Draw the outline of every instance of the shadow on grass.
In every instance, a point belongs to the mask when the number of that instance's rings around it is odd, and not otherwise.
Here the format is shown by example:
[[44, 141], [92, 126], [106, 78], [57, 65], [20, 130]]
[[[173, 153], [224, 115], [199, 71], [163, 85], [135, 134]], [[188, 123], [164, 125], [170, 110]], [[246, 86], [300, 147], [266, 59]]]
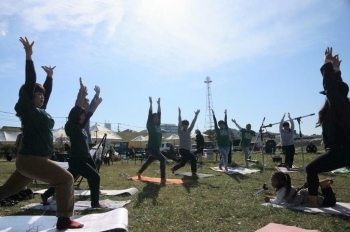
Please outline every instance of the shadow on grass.
[[138, 195], [137, 204], [136, 202], [135, 208], [140, 206], [144, 200], [148, 198], [151, 199], [152, 199], [152, 203], [153, 205], [157, 205], [157, 200], [159, 193], [161, 187], [163, 187], [159, 184], [154, 183], [150, 182], [146, 182], [145, 181], [146, 185]]
[[235, 180], [239, 183], [241, 183], [241, 180], [249, 179], [250, 177], [246, 175], [236, 174], [232, 174], [234, 175], [228, 175], [229, 177]]
[[[185, 188], [188, 193], [192, 192], [191, 191], [191, 187], [192, 188], [198, 187], [198, 181], [199, 177], [193, 177], [185, 176], [181, 179], [184, 180], [184, 183], [182, 184], [184, 188]], [[186, 182], [186, 180], [190, 180], [190, 182]]]

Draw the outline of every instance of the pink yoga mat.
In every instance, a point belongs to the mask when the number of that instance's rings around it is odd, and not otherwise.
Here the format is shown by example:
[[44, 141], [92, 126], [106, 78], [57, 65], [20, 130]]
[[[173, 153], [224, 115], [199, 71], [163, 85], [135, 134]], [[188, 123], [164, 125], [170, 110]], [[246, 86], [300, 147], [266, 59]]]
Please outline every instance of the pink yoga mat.
[[298, 227], [292, 226], [288, 226], [280, 224], [273, 223], [269, 223], [269, 224], [262, 228], [256, 231], [257, 232], [293, 232], [322, 232], [318, 230], [311, 230], [303, 229]]

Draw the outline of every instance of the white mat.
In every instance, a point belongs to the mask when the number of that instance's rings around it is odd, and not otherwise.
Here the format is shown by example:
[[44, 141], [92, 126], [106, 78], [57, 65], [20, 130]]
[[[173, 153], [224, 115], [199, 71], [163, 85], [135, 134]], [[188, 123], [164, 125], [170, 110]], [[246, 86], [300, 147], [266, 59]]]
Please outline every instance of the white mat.
[[[101, 193], [100, 195], [113, 196], [124, 194], [128, 194], [133, 195], [139, 191], [137, 189], [133, 187], [133, 188], [126, 189], [120, 190], [101, 190], [100, 189]], [[74, 195], [79, 196], [90, 196], [90, 190], [74, 190]], [[47, 189], [44, 189], [36, 191], [35, 190], [34, 194], [43, 194], [46, 190]]]
[[287, 208], [301, 211], [309, 213], [319, 213], [336, 214], [340, 214], [350, 216], [350, 203], [337, 202], [335, 206], [333, 207], [327, 207], [315, 208], [300, 206], [292, 206], [285, 204], [278, 204], [268, 203], [264, 203], [261, 205], [267, 206], [271, 206], [277, 208]]
[[[73, 216], [77, 221], [84, 224], [84, 227], [81, 229], [69, 229], [64, 231], [69, 232], [74, 232], [81, 231], [87, 232], [106, 231], [115, 229], [119, 229], [123, 230], [128, 231], [128, 213], [127, 209], [123, 208], [119, 208], [108, 212], [96, 214]], [[44, 232], [52, 232], [57, 231], [56, 226], [57, 216], [6, 216], [4, 217], [0, 217], [0, 231], [9, 232], [27, 231]]]
[[[21, 209], [41, 210], [44, 211], [56, 211], [57, 208], [56, 201], [51, 199], [48, 199], [49, 205], [44, 205], [41, 203], [34, 203], [21, 207]], [[112, 201], [108, 199], [104, 200], [99, 201], [101, 206], [105, 209], [115, 209], [120, 208], [129, 203], [130, 203], [130, 200], [124, 201]], [[91, 208], [91, 202], [89, 201], [76, 201], [74, 205], [74, 211], [91, 210], [96, 210]]]
[[[230, 175], [233, 174], [240, 174], [244, 175], [253, 173], [258, 172], [260, 172], [260, 170], [254, 169], [250, 169], [242, 167], [228, 167], [228, 172], [225, 173]], [[217, 167], [211, 167], [212, 170], [220, 172], [224, 172], [224, 170], [221, 170]]]
[[333, 173], [350, 173], [350, 170], [346, 168], [341, 168], [331, 171]]
[[67, 169], [69, 168], [68, 162], [62, 162], [52, 161], [55, 163], [62, 167], [62, 168]]
[[304, 170], [300, 167], [297, 167], [293, 165], [291, 169], [289, 170], [288, 171], [286, 167], [276, 167], [276, 169], [282, 172], [286, 173], [301, 172]]

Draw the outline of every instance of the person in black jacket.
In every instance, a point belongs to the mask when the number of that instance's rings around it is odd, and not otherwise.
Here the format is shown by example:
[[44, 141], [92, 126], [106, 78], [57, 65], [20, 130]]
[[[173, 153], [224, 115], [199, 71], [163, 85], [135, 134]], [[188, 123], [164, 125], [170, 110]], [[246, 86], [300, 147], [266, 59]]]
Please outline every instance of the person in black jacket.
[[[200, 130], [197, 129], [195, 132], [196, 134], [196, 139], [195, 137], [196, 145], [196, 150], [197, 148], [196, 154], [199, 156], [203, 157], [203, 151], [205, 143], [204, 141], [204, 137], [201, 133]], [[200, 160], [201, 162], [201, 159]]]
[[350, 104], [347, 96], [349, 89], [348, 85], [342, 81], [341, 75], [339, 67], [341, 62], [338, 55], [332, 57], [332, 48], [327, 48], [325, 52], [325, 60], [324, 64], [321, 68], [321, 73], [323, 77], [323, 83], [324, 91], [320, 92], [326, 95], [326, 100], [322, 108], [319, 113], [319, 117], [318, 124], [322, 126], [322, 135], [326, 152], [309, 163], [306, 167], [308, 189], [310, 201], [309, 200], [310, 206], [316, 207], [320, 207], [320, 202], [317, 201], [319, 182], [318, 173], [327, 172], [340, 168], [350, 166]]
[[311, 142], [307, 145], [306, 149], [307, 153], [316, 153], [317, 151], [317, 147]]

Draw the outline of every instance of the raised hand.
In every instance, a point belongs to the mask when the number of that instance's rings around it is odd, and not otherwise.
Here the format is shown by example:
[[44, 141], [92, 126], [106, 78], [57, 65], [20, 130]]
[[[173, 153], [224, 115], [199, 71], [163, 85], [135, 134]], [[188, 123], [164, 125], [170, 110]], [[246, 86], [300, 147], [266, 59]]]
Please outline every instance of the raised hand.
[[288, 111], [288, 116], [290, 119], [290, 113]]
[[333, 60], [332, 53], [332, 47], [327, 47], [327, 49], [325, 51], [325, 59]]
[[181, 110], [179, 106], [178, 108], [178, 110], [179, 116], [181, 114]]
[[213, 116], [215, 114], [213, 108], [212, 111]]
[[336, 67], [340, 67], [341, 61], [341, 59], [339, 62], [339, 55], [335, 55], [333, 58], [333, 66]]
[[232, 119], [232, 122], [236, 124], [236, 120], [234, 119]]
[[103, 99], [99, 97], [100, 98], [94, 98], [94, 102], [95, 101], [94, 103], [96, 104], [96, 106], [100, 104], [101, 103]]
[[49, 66], [50, 67], [46, 66], [41, 66], [47, 74], [48, 77], [52, 77], [53, 75], [53, 70], [54, 70], [56, 66], [53, 67]]
[[24, 40], [21, 36], [19, 40], [20, 40], [20, 41], [23, 45], [27, 56], [31, 56], [33, 53], [33, 52], [32, 48], [34, 44], [34, 40], [31, 44], [25, 36]]
[[94, 90], [97, 96], [99, 96], [100, 92], [100, 87], [99, 86], [95, 86]]
[[160, 98], [158, 98], [157, 103], [159, 106], [160, 102]]
[[227, 109], [225, 109], [224, 113], [226, 116], [227, 112]]
[[152, 97], [150, 95], [149, 100], [149, 101], [152, 105]]
[[200, 110], [198, 108], [197, 111], [194, 112], [196, 116], [200, 113]]

